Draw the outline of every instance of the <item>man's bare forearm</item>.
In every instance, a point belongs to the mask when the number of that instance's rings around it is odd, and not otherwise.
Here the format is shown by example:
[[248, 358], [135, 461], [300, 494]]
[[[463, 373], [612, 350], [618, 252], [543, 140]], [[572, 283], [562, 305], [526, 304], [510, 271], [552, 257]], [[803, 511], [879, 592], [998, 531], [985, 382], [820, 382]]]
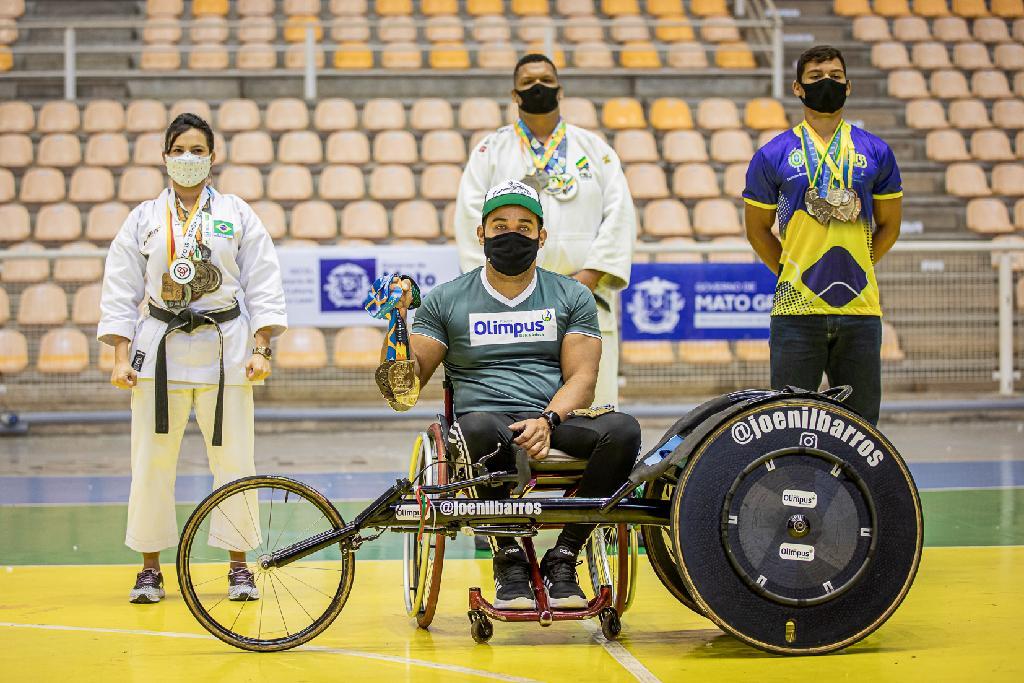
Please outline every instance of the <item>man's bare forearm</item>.
[[596, 383], [596, 376], [588, 377], [573, 377], [568, 379], [556, 393], [548, 405], [548, 410], [558, 413], [561, 418], [565, 419], [570, 412], [577, 409], [590, 407], [594, 400]]

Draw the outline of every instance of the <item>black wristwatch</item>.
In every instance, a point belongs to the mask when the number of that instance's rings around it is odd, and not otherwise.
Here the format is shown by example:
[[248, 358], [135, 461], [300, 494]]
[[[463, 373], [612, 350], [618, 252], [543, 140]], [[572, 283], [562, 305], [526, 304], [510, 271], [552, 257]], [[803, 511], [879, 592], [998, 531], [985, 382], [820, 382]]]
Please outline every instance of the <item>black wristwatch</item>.
[[548, 422], [550, 430], [554, 430], [562, 421], [560, 416], [557, 412], [551, 411], [545, 411], [541, 413], [541, 417], [545, 419]]

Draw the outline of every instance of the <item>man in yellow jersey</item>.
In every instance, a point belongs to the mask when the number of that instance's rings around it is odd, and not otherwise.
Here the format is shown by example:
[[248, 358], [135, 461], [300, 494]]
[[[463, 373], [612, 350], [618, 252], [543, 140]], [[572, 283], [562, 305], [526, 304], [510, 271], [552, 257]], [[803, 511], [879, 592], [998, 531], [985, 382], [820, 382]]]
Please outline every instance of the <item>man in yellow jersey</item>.
[[[824, 372], [832, 386], [850, 384], [854, 391], [847, 403], [873, 424], [878, 420], [881, 391], [881, 312], [874, 266], [898, 239], [902, 214], [902, 188], [899, 170], [891, 148], [879, 138], [843, 120], [843, 106], [852, 89], [841, 52], [829, 46], [815, 46], [800, 55], [792, 91], [804, 103], [804, 121], [776, 137], [755, 153], [747, 171], [744, 199], [747, 238], [758, 255], [779, 277], [773, 305], [770, 333], [771, 382], [774, 389], [790, 385], [817, 390]], [[771, 232], [777, 215], [781, 241]]]

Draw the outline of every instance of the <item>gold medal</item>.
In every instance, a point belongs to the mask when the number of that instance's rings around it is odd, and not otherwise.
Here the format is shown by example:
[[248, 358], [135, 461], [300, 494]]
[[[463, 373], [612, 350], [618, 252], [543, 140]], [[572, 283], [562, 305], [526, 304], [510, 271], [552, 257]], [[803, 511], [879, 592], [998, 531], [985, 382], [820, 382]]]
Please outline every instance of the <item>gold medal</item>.
[[170, 277], [169, 273], [163, 273], [161, 280], [161, 298], [169, 308], [187, 306], [191, 299], [191, 287], [186, 284], [177, 283]]

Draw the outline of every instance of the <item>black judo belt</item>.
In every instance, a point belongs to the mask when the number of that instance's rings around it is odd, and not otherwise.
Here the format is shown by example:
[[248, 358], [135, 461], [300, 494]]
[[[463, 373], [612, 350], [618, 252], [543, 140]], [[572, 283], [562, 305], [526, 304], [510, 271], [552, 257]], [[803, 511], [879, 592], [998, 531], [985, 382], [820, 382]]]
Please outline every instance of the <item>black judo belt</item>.
[[155, 371], [156, 392], [155, 403], [155, 433], [166, 435], [169, 431], [166, 345], [167, 337], [174, 332], [181, 331], [189, 334], [201, 327], [211, 325], [217, 329], [219, 340], [219, 378], [212, 446], [222, 446], [223, 399], [225, 382], [224, 359], [224, 339], [220, 324], [228, 322], [239, 317], [241, 313], [237, 300], [231, 307], [212, 311], [196, 311], [189, 308], [184, 308], [176, 314], [170, 311], [149, 303], [149, 312], [151, 316], [167, 325], [158, 347]]

